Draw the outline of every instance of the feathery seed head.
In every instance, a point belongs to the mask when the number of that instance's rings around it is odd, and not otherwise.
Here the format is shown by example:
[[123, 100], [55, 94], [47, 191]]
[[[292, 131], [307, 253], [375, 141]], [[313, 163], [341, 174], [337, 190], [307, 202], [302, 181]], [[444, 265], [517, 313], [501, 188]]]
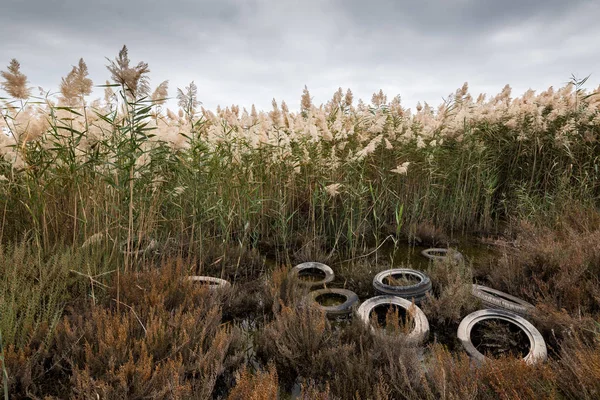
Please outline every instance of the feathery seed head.
[[8, 67], [8, 71], [1, 71], [0, 74], [4, 80], [1, 84], [2, 87], [12, 98], [26, 100], [30, 95], [30, 89], [27, 88], [27, 77], [20, 70], [20, 63], [16, 59], [12, 59]]

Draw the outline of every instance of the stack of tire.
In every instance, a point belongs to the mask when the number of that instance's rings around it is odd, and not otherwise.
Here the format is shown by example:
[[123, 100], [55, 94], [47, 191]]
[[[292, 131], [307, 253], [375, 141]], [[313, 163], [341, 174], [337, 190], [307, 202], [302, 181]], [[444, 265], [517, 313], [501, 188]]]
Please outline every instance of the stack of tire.
[[[383, 271], [377, 274], [373, 280], [373, 286], [377, 294], [395, 296], [403, 298], [410, 301], [414, 301], [418, 305], [422, 303], [427, 298], [427, 294], [431, 292], [432, 286], [430, 278], [422, 272], [417, 270], [402, 268], [397, 268]], [[416, 283], [409, 285], [393, 285], [388, 282], [398, 276], [405, 277], [416, 278]]]

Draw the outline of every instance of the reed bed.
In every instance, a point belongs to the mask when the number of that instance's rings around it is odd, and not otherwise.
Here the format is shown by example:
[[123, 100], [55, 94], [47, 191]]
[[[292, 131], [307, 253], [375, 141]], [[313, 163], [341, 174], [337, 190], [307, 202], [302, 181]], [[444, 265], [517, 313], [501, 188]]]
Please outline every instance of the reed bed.
[[[178, 111], [169, 110], [168, 81], [151, 88], [147, 63], [132, 63], [125, 46], [109, 63], [104, 99], [89, 100], [93, 86], [83, 59], [61, 80], [59, 92], [34, 94], [16, 59], [1, 73], [0, 134], [0, 323], [3, 384], [15, 398], [270, 398], [302, 377], [302, 398], [592, 398], [597, 397], [599, 288], [597, 277], [600, 183], [600, 89], [585, 90], [586, 80], [573, 78], [565, 87], [512, 97], [509, 85], [494, 97], [471, 97], [466, 83], [436, 108], [419, 103], [413, 111], [380, 91], [367, 104], [340, 88], [326, 104], [316, 105], [305, 86], [297, 112], [274, 99], [271, 111], [246, 110], [235, 106], [206, 110], [194, 82], [176, 92]], [[352, 290], [368, 287], [369, 265], [385, 241], [395, 244], [424, 239], [449, 242], [457, 235], [498, 235], [518, 242], [492, 265], [469, 265], [459, 272], [446, 269], [430, 271], [438, 283], [434, 297], [424, 307], [439, 329], [451, 329], [472, 306], [466, 286], [474, 277], [544, 304], [547, 316], [539, 321], [546, 335], [553, 335], [553, 359], [546, 366], [529, 367], [511, 358], [477, 370], [449, 343], [429, 343], [426, 370], [418, 354], [396, 343], [379, 343], [357, 325], [337, 329], [316, 312], [296, 309], [303, 290], [288, 282], [280, 266], [301, 260], [352, 260], [346, 266]], [[234, 288], [216, 296], [180, 282], [186, 275], [203, 273], [236, 281]], [[148, 243], [157, 243], [150, 253], [141, 252]], [[248, 333], [249, 314], [255, 327]]]

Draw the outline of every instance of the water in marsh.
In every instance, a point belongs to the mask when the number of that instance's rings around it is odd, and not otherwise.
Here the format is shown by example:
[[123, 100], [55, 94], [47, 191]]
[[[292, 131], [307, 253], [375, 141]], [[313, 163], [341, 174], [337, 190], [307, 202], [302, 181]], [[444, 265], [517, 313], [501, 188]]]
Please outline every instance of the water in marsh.
[[323, 280], [326, 276], [326, 274], [322, 271], [318, 269], [314, 268], [311, 268], [300, 271], [298, 274], [298, 278], [302, 281], [307, 282], [318, 282]]
[[[382, 260], [390, 262], [394, 268], [403, 266], [409, 268], [420, 270], [426, 270], [432, 261], [425, 257], [420, 253], [429, 247], [423, 246], [415, 246], [407, 244], [399, 243], [395, 246], [391, 243], [386, 243], [378, 250], [377, 254]], [[478, 261], [490, 256], [493, 252], [490, 246], [476, 242], [472, 238], [464, 237], [457, 238], [454, 244], [449, 247], [461, 253], [465, 256], [467, 261]]]
[[347, 300], [346, 296], [344, 296], [339, 294], [331, 293], [327, 293], [329, 294], [324, 294], [319, 296], [315, 299], [319, 304], [326, 307], [337, 306], [342, 304]]

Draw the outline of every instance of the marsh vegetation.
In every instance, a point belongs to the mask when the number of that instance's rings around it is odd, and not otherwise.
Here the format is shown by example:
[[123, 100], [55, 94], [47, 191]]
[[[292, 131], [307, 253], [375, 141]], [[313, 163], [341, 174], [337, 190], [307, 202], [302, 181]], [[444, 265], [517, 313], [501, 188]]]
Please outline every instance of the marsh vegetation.
[[[564, 87], [512, 98], [510, 86], [492, 98], [470, 96], [466, 83], [437, 108], [419, 104], [414, 111], [378, 91], [368, 104], [339, 89], [326, 104], [316, 105], [305, 87], [298, 112], [275, 100], [270, 112], [234, 107], [202, 109], [195, 84], [177, 90], [178, 111], [167, 109], [168, 82], [150, 88], [148, 64], [131, 62], [125, 46], [110, 64], [104, 99], [89, 101], [92, 85], [83, 59], [65, 76], [56, 95], [44, 92], [35, 96], [15, 59], [2, 74], [2, 87], [8, 96], [0, 100], [0, 322], [3, 387], [11, 398], [111, 399], [186, 398], [275, 399], [298, 387], [302, 399], [362, 399], [597, 398], [600, 392], [600, 90], [585, 91], [585, 80], [574, 80]], [[336, 278], [326, 286], [351, 289], [363, 300], [374, 295], [373, 276], [384, 269], [403, 267], [426, 271], [434, 287], [421, 306], [432, 328], [428, 342], [416, 347], [405, 343], [402, 333], [411, 324], [387, 309], [374, 316], [392, 334], [376, 335], [358, 320], [331, 321], [304, 301], [308, 288], [289, 277], [290, 267], [307, 260], [331, 265]], [[480, 306], [470, 293], [475, 281], [535, 303], [537, 311], [530, 319], [547, 341], [549, 361], [530, 366], [520, 359], [522, 340], [507, 327], [492, 327], [491, 332], [507, 331], [500, 342], [483, 329], [476, 336], [489, 350], [496, 349], [496, 358], [475, 368], [454, 335], [461, 318]], [[460, 262], [430, 261], [420, 255], [423, 246], [456, 247], [466, 255]], [[231, 285], [214, 289], [190, 280], [188, 276], [209, 276], [227, 280]], [[388, 279], [391, 285], [408, 285], [412, 280], [399, 276]]]

